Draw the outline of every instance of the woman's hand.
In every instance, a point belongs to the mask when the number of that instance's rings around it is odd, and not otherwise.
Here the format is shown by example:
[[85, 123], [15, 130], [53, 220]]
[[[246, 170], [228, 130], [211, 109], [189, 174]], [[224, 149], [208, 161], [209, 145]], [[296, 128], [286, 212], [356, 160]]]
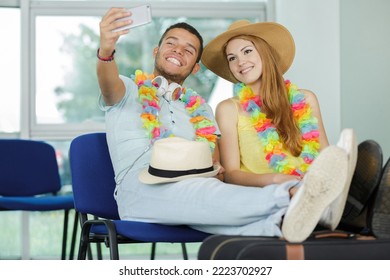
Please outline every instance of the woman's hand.
[[214, 177], [222, 181], [224, 181], [224, 174], [225, 170], [222, 165], [221, 165], [219, 161], [214, 161], [213, 164], [213, 166], [219, 168], [218, 174]]
[[299, 176], [284, 174], [274, 174], [273, 183], [278, 184], [280, 184], [289, 181], [295, 180], [299, 180], [299, 181], [303, 179], [303, 176]]

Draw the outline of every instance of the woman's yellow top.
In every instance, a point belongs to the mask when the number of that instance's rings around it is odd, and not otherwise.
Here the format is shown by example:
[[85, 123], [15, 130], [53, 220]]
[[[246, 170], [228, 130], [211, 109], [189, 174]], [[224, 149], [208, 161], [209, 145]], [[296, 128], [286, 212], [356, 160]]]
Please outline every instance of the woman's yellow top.
[[[240, 154], [240, 169], [243, 171], [255, 173], [260, 174], [271, 173], [275, 173], [275, 171], [269, 167], [268, 163], [265, 157], [264, 149], [263, 145], [259, 139], [255, 130], [251, 122], [250, 117], [239, 113], [239, 104], [236, 99], [232, 98], [231, 97], [231, 101], [235, 104], [237, 110], [238, 118], [237, 129], [238, 135], [238, 139]], [[285, 150], [283, 151], [299, 166], [299, 157], [293, 157], [289, 151]]]

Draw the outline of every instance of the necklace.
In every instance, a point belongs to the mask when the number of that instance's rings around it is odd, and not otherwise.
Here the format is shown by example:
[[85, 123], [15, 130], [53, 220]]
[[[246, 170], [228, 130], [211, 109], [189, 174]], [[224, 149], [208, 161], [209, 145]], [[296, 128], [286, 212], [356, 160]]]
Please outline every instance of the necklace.
[[299, 92], [296, 86], [287, 80], [285, 83], [287, 89], [293, 115], [301, 132], [303, 148], [299, 158], [299, 166], [293, 163], [290, 157], [283, 150], [283, 145], [277, 132], [276, 128], [270, 119], [261, 110], [262, 103], [259, 96], [254, 94], [251, 88], [242, 83], [235, 84], [234, 89], [239, 98], [240, 103], [244, 110], [250, 114], [250, 119], [264, 148], [265, 157], [270, 168], [279, 173], [301, 176], [306, 172], [312, 162], [317, 156], [319, 152], [319, 141], [318, 120], [312, 116], [312, 112], [310, 106], [306, 102], [303, 93]]
[[[164, 127], [160, 121], [159, 116], [160, 109], [159, 102], [159, 98], [157, 94], [157, 90], [159, 85], [153, 82], [154, 74], [149, 75], [140, 70], [136, 70], [132, 78], [138, 87], [138, 97], [139, 101], [142, 105], [142, 112], [140, 116], [143, 123], [143, 128], [146, 129], [148, 136], [152, 143], [159, 139], [173, 136], [173, 133], [168, 128]], [[212, 151], [214, 150], [217, 137], [214, 133], [217, 130], [206, 107], [206, 101], [198, 94], [190, 88], [182, 88], [180, 96], [178, 100], [184, 103], [186, 111], [190, 117], [190, 121], [193, 125], [195, 130], [195, 141], [207, 141], [209, 144]]]

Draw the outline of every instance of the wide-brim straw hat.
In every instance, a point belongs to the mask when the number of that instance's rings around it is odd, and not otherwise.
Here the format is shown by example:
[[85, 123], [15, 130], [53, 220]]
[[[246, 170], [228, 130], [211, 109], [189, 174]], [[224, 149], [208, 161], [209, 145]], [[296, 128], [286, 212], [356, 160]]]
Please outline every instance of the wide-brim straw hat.
[[213, 165], [212, 155], [209, 143], [205, 142], [193, 141], [178, 137], [170, 137], [158, 140], [154, 143], [149, 167], [141, 171], [139, 175], [139, 180], [146, 184], [155, 184], [181, 181], [185, 179], [197, 177], [212, 177], [218, 174], [220, 167], [221, 166]]
[[236, 84], [238, 81], [233, 75], [230, 70], [224, 49], [224, 45], [231, 39], [240, 35], [249, 35], [258, 37], [263, 39], [275, 50], [279, 57], [278, 56], [279, 67], [283, 74], [288, 70], [292, 63], [295, 55], [295, 45], [294, 40], [291, 34], [283, 25], [273, 22], [252, 23], [246, 20], [238, 20], [231, 24], [226, 32], [219, 35], [208, 43], [205, 47], [200, 61], [210, 70], [219, 76]]

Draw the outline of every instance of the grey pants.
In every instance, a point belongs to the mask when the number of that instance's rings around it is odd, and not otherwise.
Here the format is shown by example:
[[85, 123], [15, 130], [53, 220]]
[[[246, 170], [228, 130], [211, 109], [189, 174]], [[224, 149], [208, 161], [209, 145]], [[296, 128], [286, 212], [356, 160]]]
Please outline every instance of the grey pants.
[[128, 220], [168, 224], [185, 224], [195, 229], [214, 234], [237, 235], [281, 236], [280, 224], [289, 204], [289, 190], [292, 186], [297, 185], [298, 181], [290, 181], [279, 185], [275, 184], [261, 188], [257, 187], [246, 187], [224, 183], [214, 178], [197, 178], [187, 179], [179, 182], [153, 185], [142, 184], [138, 179], [138, 170], [128, 173], [117, 188], [115, 196], [121, 219]]

